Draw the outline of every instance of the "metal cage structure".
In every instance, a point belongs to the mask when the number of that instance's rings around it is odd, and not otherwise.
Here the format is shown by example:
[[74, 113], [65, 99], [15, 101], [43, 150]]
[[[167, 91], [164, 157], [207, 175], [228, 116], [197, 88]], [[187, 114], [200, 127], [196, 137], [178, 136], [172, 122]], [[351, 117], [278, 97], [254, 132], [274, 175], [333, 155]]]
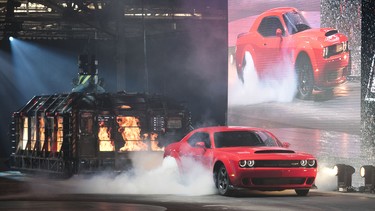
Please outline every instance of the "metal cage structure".
[[22, 108], [14, 113], [10, 130], [12, 146], [11, 163], [12, 169], [30, 173], [45, 173], [67, 177], [77, 174], [90, 173], [109, 169], [122, 172], [131, 166], [130, 153], [163, 153], [164, 146], [179, 139], [191, 130], [191, 119], [190, 112], [183, 103], [179, 103], [160, 95], [152, 95], [141, 93], [130, 94], [125, 92], [111, 93], [87, 93], [73, 92], [68, 94], [62, 94], [35, 96]]

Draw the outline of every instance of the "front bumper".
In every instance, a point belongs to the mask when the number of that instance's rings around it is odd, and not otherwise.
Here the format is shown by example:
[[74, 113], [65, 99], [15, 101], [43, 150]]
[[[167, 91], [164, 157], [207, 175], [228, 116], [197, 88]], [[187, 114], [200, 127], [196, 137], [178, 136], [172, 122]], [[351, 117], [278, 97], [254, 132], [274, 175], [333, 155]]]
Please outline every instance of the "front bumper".
[[314, 77], [314, 84], [316, 88], [321, 89], [334, 87], [345, 82], [346, 82], [346, 78], [350, 73], [349, 68], [350, 52], [345, 52], [340, 54], [330, 57], [326, 59], [321, 57], [317, 59], [316, 63], [313, 65]]
[[314, 183], [316, 176], [317, 172], [316, 168], [238, 168], [236, 173], [229, 175], [233, 188], [243, 188], [261, 190], [277, 190], [307, 188], [311, 188]]

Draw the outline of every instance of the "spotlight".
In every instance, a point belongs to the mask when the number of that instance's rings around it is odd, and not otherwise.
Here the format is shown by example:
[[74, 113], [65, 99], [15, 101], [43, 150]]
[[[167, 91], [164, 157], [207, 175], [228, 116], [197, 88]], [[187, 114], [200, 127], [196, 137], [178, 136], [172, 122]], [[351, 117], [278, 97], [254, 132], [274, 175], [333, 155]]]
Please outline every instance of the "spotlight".
[[9, 38], [9, 41], [13, 41], [14, 39], [11, 35]]
[[352, 186], [352, 175], [355, 171], [355, 169], [351, 166], [344, 164], [338, 164], [333, 168], [337, 177], [337, 181], [338, 191], [343, 192], [349, 192], [354, 191], [353, 187]]
[[374, 193], [375, 191], [375, 167], [371, 165], [365, 165], [360, 168], [360, 174], [365, 180], [365, 186], [363, 187], [363, 191], [368, 192]]

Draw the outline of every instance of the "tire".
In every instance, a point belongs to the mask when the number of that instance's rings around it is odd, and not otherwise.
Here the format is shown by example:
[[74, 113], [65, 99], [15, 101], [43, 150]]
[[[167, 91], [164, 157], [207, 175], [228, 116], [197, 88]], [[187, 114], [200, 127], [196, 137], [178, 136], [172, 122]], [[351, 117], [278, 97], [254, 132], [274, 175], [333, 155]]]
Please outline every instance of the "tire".
[[244, 71], [246, 63], [245, 57], [244, 57], [241, 68], [237, 68], [237, 75], [241, 82], [244, 83]]
[[312, 67], [311, 62], [308, 56], [306, 55], [300, 55], [297, 60], [296, 65], [297, 85], [297, 97], [303, 100], [306, 100], [310, 98], [312, 94], [314, 85], [314, 79]]
[[229, 177], [226, 169], [224, 165], [221, 165], [216, 173], [217, 178], [216, 182], [216, 186], [218, 189], [219, 194], [225, 196], [230, 196], [232, 193], [233, 192], [229, 189], [230, 183]]
[[295, 189], [296, 194], [299, 196], [307, 196], [307, 194], [308, 194], [310, 189]]
[[242, 83], [244, 83], [248, 80], [253, 81], [257, 81], [258, 79], [257, 73], [256, 72], [253, 58], [250, 52], [249, 51], [245, 51], [244, 58], [243, 57], [242, 67], [239, 69], [237, 69], [237, 74]]

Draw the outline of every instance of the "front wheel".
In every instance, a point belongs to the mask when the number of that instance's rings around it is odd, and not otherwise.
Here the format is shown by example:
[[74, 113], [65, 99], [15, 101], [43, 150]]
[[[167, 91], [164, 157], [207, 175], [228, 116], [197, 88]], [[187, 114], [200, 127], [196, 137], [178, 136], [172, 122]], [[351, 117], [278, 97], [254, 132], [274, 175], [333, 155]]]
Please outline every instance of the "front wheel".
[[224, 165], [221, 165], [218, 170], [216, 174], [217, 182], [217, 187], [220, 195], [228, 196], [231, 195], [231, 191], [229, 188], [230, 182], [228, 174], [226, 169]]
[[297, 97], [303, 100], [309, 99], [312, 94], [314, 85], [314, 78], [313, 71], [310, 59], [307, 55], [303, 55], [298, 58], [298, 59], [296, 63], [297, 85]]
[[295, 189], [295, 193], [296, 192], [298, 196], [306, 196], [309, 192], [310, 189]]

